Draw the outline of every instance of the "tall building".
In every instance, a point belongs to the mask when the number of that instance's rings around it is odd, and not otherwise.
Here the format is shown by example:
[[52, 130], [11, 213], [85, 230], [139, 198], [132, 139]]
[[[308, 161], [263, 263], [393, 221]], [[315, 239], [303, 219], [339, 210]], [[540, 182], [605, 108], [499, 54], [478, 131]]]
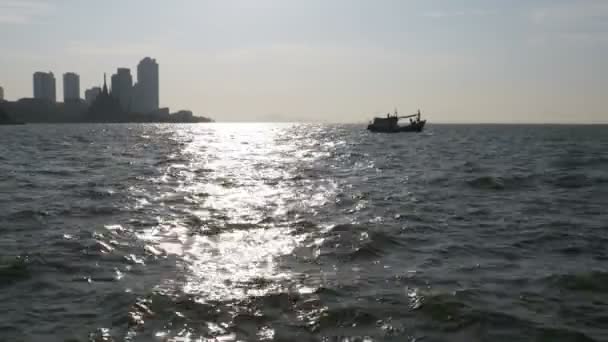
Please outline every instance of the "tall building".
[[4, 91], [3, 87], [0, 86], [0, 101], [3, 101], [4, 99]]
[[86, 90], [85, 93], [85, 100], [88, 105], [91, 105], [97, 97], [101, 92], [101, 88], [99, 87], [93, 87], [91, 88]]
[[88, 120], [94, 122], [125, 122], [125, 116], [118, 98], [114, 96], [109, 92], [106, 81], [106, 76], [104, 73], [104, 83], [101, 91], [89, 107], [86, 114]]
[[155, 59], [153, 59], [146, 57], [138, 64], [137, 71], [137, 84], [133, 87], [134, 94], [133, 109], [138, 112], [147, 113], [156, 111], [159, 107], [159, 67]]
[[54, 102], [56, 101], [56, 93], [55, 78], [52, 72], [44, 73], [46, 72], [37, 72], [33, 74], [34, 97], [36, 99], [45, 99]]
[[72, 73], [71, 72], [63, 74], [63, 82], [64, 102], [69, 102], [70, 100], [74, 101], [80, 99], [80, 79], [78, 74]]
[[133, 81], [129, 68], [118, 68], [116, 74], [112, 75], [111, 80], [111, 91], [112, 95], [118, 99], [120, 103], [123, 110], [127, 112], [131, 111], [132, 107], [133, 89]]

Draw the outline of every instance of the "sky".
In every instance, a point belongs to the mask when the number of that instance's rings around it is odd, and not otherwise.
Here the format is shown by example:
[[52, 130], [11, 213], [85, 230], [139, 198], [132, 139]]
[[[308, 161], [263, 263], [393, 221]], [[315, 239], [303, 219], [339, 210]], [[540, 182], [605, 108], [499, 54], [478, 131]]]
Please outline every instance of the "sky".
[[145, 56], [155, 57], [160, 67], [160, 103], [172, 110], [187, 109], [219, 121], [290, 121], [363, 122], [398, 108], [403, 115], [420, 109], [430, 122], [583, 123], [608, 123], [608, 0], [465, 0], [461, 1], [445, 0], [183, 0], [177, 1], [145, 0], [0, 0], [0, 83], [8, 100], [32, 96], [32, 74], [36, 71], [53, 71], [57, 80], [57, 96], [62, 99], [61, 74], [74, 71], [81, 76], [81, 90], [103, 83], [103, 72], [111, 74], [119, 67], [130, 67], [134, 76], [137, 63]]

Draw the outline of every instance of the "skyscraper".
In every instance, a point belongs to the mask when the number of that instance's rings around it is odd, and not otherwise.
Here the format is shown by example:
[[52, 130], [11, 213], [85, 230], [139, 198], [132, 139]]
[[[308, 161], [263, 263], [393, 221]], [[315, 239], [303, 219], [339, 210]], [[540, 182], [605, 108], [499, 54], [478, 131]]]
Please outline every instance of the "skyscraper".
[[96, 98], [101, 92], [101, 88], [99, 87], [93, 87], [91, 88], [86, 90], [85, 93], [85, 100], [88, 105], [91, 105]]
[[80, 99], [80, 82], [79, 75], [74, 73], [69, 72], [63, 75], [63, 82], [64, 102], [74, 101]]
[[111, 89], [112, 95], [118, 99], [120, 103], [123, 110], [127, 112], [131, 111], [132, 107], [133, 87], [133, 82], [131, 74], [130, 69], [126, 68], [118, 68], [116, 74], [112, 75], [111, 80]]
[[134, 109], [139, 112], [146, 113], [152, 112], [158, 110], [159, 106], [159, 67], [155, 59], [153, 59], [146, 57], [138, 64], [137, 73], [137, 83], [134, 87]]
[[55, 80], [54, 76], [52, 72], [44, 73], [46, 72], [36, 72], [33, 76], [34, 99], [42, 99], [49, 100], [55, 103], [56, 99], [56, 93]]
[[4, 90], [0, 85], [0, 101], [3, 101], [4, 99]]

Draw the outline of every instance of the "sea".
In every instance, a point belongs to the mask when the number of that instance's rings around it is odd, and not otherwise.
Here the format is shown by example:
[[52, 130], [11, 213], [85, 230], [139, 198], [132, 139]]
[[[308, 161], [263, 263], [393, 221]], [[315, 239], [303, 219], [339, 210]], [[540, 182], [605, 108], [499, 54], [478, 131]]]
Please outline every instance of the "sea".
[[526, 125], [428, 125], [423, 133], [373, 134], [362, 125], [234, 123], [202, 124], [29, 125], [0, 127], [0, 341], [510, 341], [608, 341], [608, 126]]

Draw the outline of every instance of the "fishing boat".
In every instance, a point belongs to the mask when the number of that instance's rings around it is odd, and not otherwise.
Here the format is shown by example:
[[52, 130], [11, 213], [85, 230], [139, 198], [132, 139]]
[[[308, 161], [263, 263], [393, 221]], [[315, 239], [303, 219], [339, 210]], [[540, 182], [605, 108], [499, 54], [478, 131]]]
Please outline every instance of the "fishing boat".
[[[376, 117], [366, 128], [372, 132], [390, 133], [407, 132], [421, 132], [426, 124], [426, 120], [421, 120], [421, 114], [420, 110], [415, 114], [403, 116], [399, 116], [396, 109], [393, 115], [388, 113], [386, 117]], [[399, 125], [399, 119], [409, 119], [409, 125]]]

